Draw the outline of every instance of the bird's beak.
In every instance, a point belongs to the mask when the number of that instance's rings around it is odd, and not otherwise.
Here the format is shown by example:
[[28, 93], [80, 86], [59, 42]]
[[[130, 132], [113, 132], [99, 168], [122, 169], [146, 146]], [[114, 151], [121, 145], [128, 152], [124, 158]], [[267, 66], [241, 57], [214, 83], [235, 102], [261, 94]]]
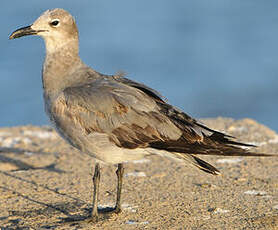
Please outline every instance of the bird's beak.
[[32, 29], [32, 25], [18, 29], [12, 33], [9, 37], [9, 39], [13, 39], [18, 38], [23, 36], [32, 35], [36, 35], [40, 32], [43, 32], [47, 30], [36, 30]]

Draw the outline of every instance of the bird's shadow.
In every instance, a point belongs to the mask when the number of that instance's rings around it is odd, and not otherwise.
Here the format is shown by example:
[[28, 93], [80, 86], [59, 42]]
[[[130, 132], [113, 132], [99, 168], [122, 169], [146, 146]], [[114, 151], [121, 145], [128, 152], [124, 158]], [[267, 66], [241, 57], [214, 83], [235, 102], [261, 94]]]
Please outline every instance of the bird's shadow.
[[[45, 170], [50, 172], [54, 172], [59, 174], [67, 172], [61, 169], [57, 168], [56, 169], [56, 164], [55, 162], [45, 166], [41, 167], [37, 167], [17, 159], [13, 159], [12, 157], [5, 156], [3, 153], [3, 149], [5, 149], [5, 152], [14, 153], [19, 153], [23, 154], [29, 150], [24, 149], [12, 148], [0, 148], [0, 162], [4, 162], [10, 163], [18, 167], [16, 170], [12, 170], [8, 171], [0, 170], [0, 174], [2, 174], [5, 176], [10, 177], [17, 180], [39, 187], [54, 193], [61, 196], [65, 196], [78, 202], [85, 204], [87, 202], [81, 201], [81, 200], [61, 192], [57, 191], [57, 189], [54, 189], [47, 186], [38, 184], [32, 180], [29, 180], [19, 176], [17, 174], [12, 173], [16, 171], [33, 170]], [[9, 190], [10, 191], [12, 189], [7, 188], [0, 186], [1, 189], [1, 187], [5, 190]], [[46, 154], [43, 152], [37, 152], [35, 153], [42, 154]], [[11, 191], [16, 193], [18, 193], [15, 191]], [[46, 153], [49, 154], [51, 153]]]
[[[59, 174], [67, 172], [58, 168], [57, 168], [55, 162], [42, 167], [38, 167], [31, 164], [25, 162], [21, 160], [17, 157], [16, 159], [8, 155], [11, 154], [16, 153], [16, 155], [20, 154], [25, 155], [26, 152], [31, 152], [34, 154], [51, 154], [55, 155], [55, 153], [34, 152], [26, 149], [16, 148], [10, 148], [0, 147], [0, 163], [8, 163], [13, 166], [11, 170], [0, 170], [0, 174], [6, 177], [10, 177], [16, 180], [20, 181], [20, 183], [25, 183], [33, 185], [37, 188], [41, 188], [57, 195], [71, 199], [73, 202], [62, 203], [56, 204], [50, 204], [33, 199], [31, 196], [23, 194], [10, 188], [6, 186], [0, 185], [0, 188], [4, 191], [8, 191], [16, 195], [33, 203], [39, 204], [45, 208], [40, 209], [36, 209], [24, 211], [10, 211], [8, 216], [0, 216], [0, 221], [8, 220], [10, 216], [29, 217], [35, 217], [41, 215], [45, 215], [50, 216], [57, 215], [57, 212], [62, 213], [68, 217], [62, 219], [61, 223], [64, 222], [83, 220], [89, 217], [87, 214], [83, 215], [71, 215], [70, 212], [79, 211], [84, 212], [88, 212], [88, 207], [82, 208], [82, 206], [89, 206], [86, 202], [82, 200], [64, 193], [57, 191], [57, 189], [44, 185], [38, 184], [32, 180], [29, 180], [14, 173], [16, 171], [39, 170], [45, 170]], [[17, 227], [21, 225], [20, 221], [16, 221], [13, 219], [7, 222], [13, 227]], [[0, 229], [8, 229], [8, 228], [0, 226]]]
[[64, 173], [66, 172], [62, 170], [55, 167], [56, 165], [56, 163], [52, 163], [48, 165], [41, 167], [37, 167], [22, 161], [22, 160], [11, 158], [13, 157], [7, 156], [9, 153], [13, 153], [25, 155], [26, 152], [32, 152], [35, 154], [50, 154], [45, 152], [40, 151], [36, 151], [36, 152], [25, 149], [19, 148], [12, 148], [0, 147], [0, 162], [4, 163], [8, 163], [16, 167], [16, 169], [8, 170], [9, 171], [15, 171], [32, 170], [36, 170], [41, 169], [46, 170], [52, 172], [60, 173]]
[[[96, 221], [94, 219], [93, 221], [91, 217], [92, 207], [88, 208], [87, 206], [87, 208], [83, 208], [82, 211], [85, 212], [85, 215], [73, 215], [65, 217], [59, 217], [60, 221], [56, 222], [59, 224], [68, 223], [76, 224], [85, 222], [86, 223], [91, 223]], [[98, 211], [99, 217], [97, 221], [99, 222], [101, 221], [108, 220], [111, 216], [111, 215], [115, 213], [115, 208], [113, 207], [98, 207]]]
[[[29, 201], [30, 202], [38, 204], [45, 208], [20, 211], [13, 210], [9, 211], [9, 216], [0, 216], [0, 220], [7, 221], [11, 217], [18, 217], [20, 218], [14, 219], [14, 218], [8, 221], [9, 227], [0, 226], [0, 229], [14, 229], [14, 227], [22, 229], [29, 227], [22, 223], [20, 217], [25, 218], [35, 218], [41, 215], [47, 216], [47, 218], [55, 216], [59, 213], [65, 215], [65, 217], [58, 217], [59, 221], [52, 223], [50, 227], [50, 225], [41, 226], [41, 227], [51, 229], [64, 224], [77, 225], [89, 221], [91, 216], [90, 214], [92, 210], [91, 205], [86, 202], [82, 200], [64, 193], [57, 191], [57, 189], [50, 187], [46, 185], [41, 185], [31, 180], [21, 177], [13, 172], [17, 171], [32, 170], [37, 170], [39, 169], [57, 173], [66, 173], [65, 171], [57, 168], [55, 163], [53, 163], [43, 167], [37, 167], [30, 164], [22, 161], [18, 159], [14, 159], [10, 156], [8, 156], [9, 153], [24, 154], [27, 152], [33, 152], [26, 149], [14, 148], [6, 148], [0, 147], [0, 162], [7, 163], [14, 165], [17, 169], [6, 171], [0, 170], [0, 174], [20, 181], [20, 183], [24, 182], [49, 191], [55, 193], [55, 194], [72, 200], [72, 202], [56, 203], [57, 204], [47, 203], [43, 202], [35, 199], [28, 195], [23, 194], [10, 188], [6, 186], [0, 185], [0, 189], [4, 191], [8, 191], [17, 196]], [[100, 216], [99, 221], [105, 220], [109, 218], [111, 213], [114, 213], [115, 208], [111, 207], [106, 207], [102, 208], [98, 208]], [[53, 153], [35, 152], [34, 154], [55, 154]], [[79, 213], [77, 214], [70, 214], [72, 213]]]
[[[50, 224], [46, 224], [43, 226], [39, 226], [42, 228], [51, 229], [63, 225], [67, 225], [74, 226], [78, 225], [89, 224], [91, 220], [91, 216], [92, 208], [90, 204], [88, 204], [81, 200], [72, 197], [67, 195], [64, 195], [75, 200], [72, 202], [63, 202], [54, 204], [48, 203], [43, 202], [36, 200], [29, 196], [3, 186], [0, 187], [3, 190], [9, 191], [18, 196], [29, 201], [40, 205], [44, 207], [44, 208], [28, 210], [24, 211], [15, 211], [13, 210], [9, 211], [9, 216], [0, 217], [0, 220], [10, 219], [8, 218], [12, 216], [18, 218], [9, 220], [9, 227], [20, 227], [20, 229], [24, 229], [24, 227], [30, 227], [21, 222], [22, 219], [31, 218], [35, 218], [39, 216], [44, 216], [48, 219], [55, 217], [59, 214], [65, 215], [67, 217], [58, 217], [59, 220]], [[98, 208], [99, 216], [99, 221], [104, 221], [110, 218], [116, 209], [112, 207], [105, 207], [103, 208]], [[0, 226], [1, 229], [8, 229], [10, 228]], [[70, 214], [72, 213], [78, 213], [76, 214]]]

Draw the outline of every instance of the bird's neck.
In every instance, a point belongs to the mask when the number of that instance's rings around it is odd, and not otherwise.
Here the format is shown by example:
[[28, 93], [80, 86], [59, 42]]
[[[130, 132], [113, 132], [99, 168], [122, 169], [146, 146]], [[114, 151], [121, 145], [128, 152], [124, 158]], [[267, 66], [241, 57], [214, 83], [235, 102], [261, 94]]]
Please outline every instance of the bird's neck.
[[65, 88], [71, 84], [74, 79], [69, 79], [68, 76], [71, 76], [72, 73], [82, 65], [84, 65], [80, 59], [79, 54], [78, 43], [75, 41], [70, 41], [61, 46], [55, 48], [52, 46], [52, 42], [46, 42], [46, 55], [43, 68], [42, 79], [43, 83], [44, 93], [50, 95], [57, 94]]

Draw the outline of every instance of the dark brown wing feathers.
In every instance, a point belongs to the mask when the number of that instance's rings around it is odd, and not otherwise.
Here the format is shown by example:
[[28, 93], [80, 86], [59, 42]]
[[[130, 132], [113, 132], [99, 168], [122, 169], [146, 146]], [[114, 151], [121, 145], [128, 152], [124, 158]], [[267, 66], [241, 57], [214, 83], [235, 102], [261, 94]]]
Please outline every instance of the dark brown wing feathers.
[[264, 154], [251, 152], [241, 147], [255, 147], [254, 145], [238, 142], [231, 140], [233, 137], [217, 131], [211, 129], [199, 123], [184, 113], [176, 109], [170, 105], [162, 102], [158, 102], [159, 106], [162, 108], [162, 112], [172, 119], [173, 122], [183, 131], [183, 135], [178, 140], [174, 141], [172, 140], [164, 142], [159, 141], [150, 143], [151, 147], [159, 149], [163, 149], [172, 152], [179, 152], [191, 154], [213, 155], [236, 156], [273, 156], [269, 154]]
[[203, 171], [216, 175], [221, 174], [215, 167], [195, 156], [192, 154], [212, 155], [235, 156], [272, 156], [274, 155], [267, 154], [255, 153], [240, 147], [257, 147], [253, 145], [234, 141], [234, 137], [209, 128], [201, 124], [180, 110], [168, 104], [155, 92], [149, 90], [149, 88], [144, 88], [144, 85], [139, 87], [130, 81], [124, 82], [141, 90], [149, 96], [153, 97], [160, 109], [161, 113], [165, 114], [182, 132], [182, 136], [177, 140], [161, 140], [149, 142], [149, 146], [156, 149], [165, 150], [175, 153], [175, 152], [187, 154], [191, 154], [192, 158], [189, 161]]

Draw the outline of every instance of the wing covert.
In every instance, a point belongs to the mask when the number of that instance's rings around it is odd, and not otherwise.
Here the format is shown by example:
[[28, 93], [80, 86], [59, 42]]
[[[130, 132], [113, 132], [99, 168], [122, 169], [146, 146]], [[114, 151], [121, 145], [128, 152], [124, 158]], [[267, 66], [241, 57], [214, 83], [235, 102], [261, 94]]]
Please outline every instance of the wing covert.
[[64, 132], [67, 132], [69, 124], [82, 131], [84, 136], [94, 132], [104, 133], [108, 135], [110, 140], [118, 146], [128, 148], [147, 147], [150, 142], [172, 140], [177, 140], [182, 134], [176, 125], [164, 114], [160, 113], [158, 105], [153, 99], [143, 92], [138, 89], [129, 86], [109, 79], [99, 79], [89, 84], [75, 87], [66, 88], [55, 102], [53, 107], [58, 115], [56, 119]]

